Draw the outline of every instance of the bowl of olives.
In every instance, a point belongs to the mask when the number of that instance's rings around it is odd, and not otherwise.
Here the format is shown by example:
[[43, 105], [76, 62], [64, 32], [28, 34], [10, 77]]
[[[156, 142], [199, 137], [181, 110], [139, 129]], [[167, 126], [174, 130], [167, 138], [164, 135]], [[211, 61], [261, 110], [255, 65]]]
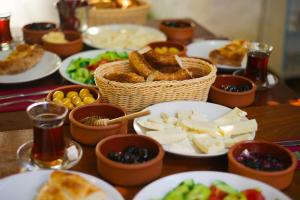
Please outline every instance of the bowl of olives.
[[215, 103], [230, 107], [245, 107], [250, 105], [254, 102], [255, 98], [255, 94], [256, 88], [255, 83], [249, 79], [242, 76], [234, 75], [218, 75], [215, 81], [211, 87], [209, 94], [209, 100]]
[[165, 33], [166, 34], [169, 41], [179, 42], [179, 43], [183, 44], [187, 44], [191, 42], [193, 38], [194, 28], [195, 30], [195, 24], [189, 20], [181, 19], [164, 19], [166, 20], [162, 20], [159, 27], [161, 31]]
[[234, 145], [228, 152], [228, 171], [234, 173], [256, 179], [267, 183], [279, 189], [285, 189], [291, 184], [297, 164], [297, 160], [295, 155], [291, 151], [286, 148], [274, 143], [267, 141], [260, 141], [245, 141]]
[[24, 40], [27, 44], [42, 44], [42, 39], [41, 41], [42, 36], [52, 31], [58, 30], [57, 26], [55, 23], [49, 22], [36, 22], [34, 23], [26, 24], [22, 29]]
[[97, 145], [95, 149], [96, 154], [97, 158], [97, 169], [99, 174], [105, 179], [114, 184], [124, 186], [134, 186], [144, 184], [149, 182], [159, 177], [162, 170], [163, 163], [164, 151], [162, 147], [158, 142], [151, 138], [146, 136], [131, 134], [125, 135], [117, 135], [108, 137], [100, 141]]

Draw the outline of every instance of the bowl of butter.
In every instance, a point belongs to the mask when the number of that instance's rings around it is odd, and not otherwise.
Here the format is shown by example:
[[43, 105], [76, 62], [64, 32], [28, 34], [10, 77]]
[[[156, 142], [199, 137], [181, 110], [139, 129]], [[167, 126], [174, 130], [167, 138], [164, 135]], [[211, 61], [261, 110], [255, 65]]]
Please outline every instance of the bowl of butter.
[[81, 51], [83, 46], [82, 41], [82, 37], [80, 33], [73, 31], [52, 31], [42, 36], [42, 45], [44, 49], [57, 54], [58, 55], [63, 58], [67, 57]]

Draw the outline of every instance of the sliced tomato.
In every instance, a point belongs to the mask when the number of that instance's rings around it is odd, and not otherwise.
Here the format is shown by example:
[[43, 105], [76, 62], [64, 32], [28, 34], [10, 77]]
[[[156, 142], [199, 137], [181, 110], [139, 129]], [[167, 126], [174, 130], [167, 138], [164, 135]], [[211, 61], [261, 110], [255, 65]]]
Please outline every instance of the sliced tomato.
[[211, 191], [211, 195], [209, 200], [223, 200], [223, 197], [224, 199], [227, 195], [227, 193], [221, 190], [214, 186], [212, 186], [210, 187]]
[[258, 190], [254, 189], [245, 189], [247, 190], [243, 190], [242, 193], [246, 196], [247, 200], [265, 200], [265, 198], [262, 193]]

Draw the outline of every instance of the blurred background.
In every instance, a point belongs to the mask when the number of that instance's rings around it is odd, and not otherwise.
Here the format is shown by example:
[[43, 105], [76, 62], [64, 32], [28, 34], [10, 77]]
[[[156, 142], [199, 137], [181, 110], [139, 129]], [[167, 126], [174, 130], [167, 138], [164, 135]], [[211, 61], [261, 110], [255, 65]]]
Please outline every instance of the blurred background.
[[[151, 3], [151, 9], [148, 17], [153, 19], [172, 18], [191, 18], [206, 28], [217, 36], [224, 37], [231, 39], [245, 39], [255, 41], [265, 42], [274, 45], [274, 50], [270, 58], [270, 70], [286, 82], [288, 86], [300, 93], [300, 0], [238, 0], [221, 0], [149, 0]], [[14, 39], [22, 39], [21, 27], [25, 24], [32, 22], [45, 21], [50, 21], [59, 23], [58, 13], [55, 7], [56, 0], [0, 0], [0, 12], [7, 11], [11, 12], [11, 29]]]

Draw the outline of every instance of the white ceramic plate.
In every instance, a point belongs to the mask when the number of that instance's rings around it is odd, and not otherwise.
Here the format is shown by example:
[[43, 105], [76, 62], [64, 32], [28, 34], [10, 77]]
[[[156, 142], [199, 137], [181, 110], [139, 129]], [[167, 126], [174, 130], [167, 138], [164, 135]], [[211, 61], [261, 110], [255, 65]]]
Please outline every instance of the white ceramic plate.
[[95, 48], [112, 49], [118, 48], [123, 49], [136, 50], [145, 46], [150, 42], [159, 41], [166, 41], [166, 35], [162, 32], [157, 29], [152, 28], [147, 26], [128, 24], [112, 24], [110, 25], [106, 25], [91, 27], [86, 30], [83, 34], [83, 41], [88, 45]]
[[[96, 87], [97, 86], [93, 85], [82, 83], [71, 78], [67, 72], [67, 67], [70, 65], [71, 61], [77, 59], [81, 57], [82, 58], [93, 58], [99, 55], [100, 54], [102, 54], [109, 50], [108, 49], [102, 50], [93, 50], [81, 52], [73, 55], [69, 57], [64, 60], [63, 61], [60, 68], [59, 67], [59, 72], [61, 75], [63, 77], [70, 82], [81, 85], [88, 86]], [[114, 50], [122, 52], [126, 50], [124, 50]]]
[[[173, 101], [171, 102], [166, 102], [153, 105], [144, 109], [145, 110], [150, 110], [151, 115], [157, 116], [161, 114], [159, 113], [165, 112], [171, 116], [175, 116], [176, 112], [181, 111], [195, 110], [205, 115], [209, 121], [210, 121], [222, 116], [232, 110], [227, 107], [220, 105], [206, 102], [196, 101]], [[222, 155], [226, 154], [227, 150], [222, 151], [214, 154], [205, 154], [200, 152], [194, 147], [192, 143], [188, 138], [184, 140], [176, 143], [165, 145], [162, 146], [166, 152], [172, 153], [177, 155], [193, 157], [210, 157]], [[145, 119], [149, 117], [149, 115], [140, 118], [136, 118], [133, 123], [134, 129], [138, 135], [145, 135], [146, 129], [140, 126], [137, 122], [137, 120]], [[253, 140], [255, 136], [254, 131], [249, 139], [249, 140]], [[249, 120], [246, 117], [245, 120]]]
[[135, 196], [133, 200], [143, 200], [160, 199], [184, 180], [188, 179], [192, 179], [198, 183], [202, 183], [208, 186], [215, 180], [220, 180], [225, 182], [235, 188], [239, 190], [254, 188], [259, 188], [267, 200], [291, 200], [290, 198], [278, 190], [266, 184], [256, 180], [251, 179], [237, 175], [229, 173], [208, 171], [194, 171], [192, 172], [188, 172], [180, 173], [164, 177], [153, 182], [146, 186]]
[[[39, 189], [47, 180], [49, 176], [52, 171], [50, 170], [42, 170], [40, 171], [28, 172], [22, 173], [5, 178], [0, 180], [0, 199], [7, 200], [19, 199], [26, 200], [33, 200]], [[124, 199], [120, 194], [114, 187], [102, 180], [93, 176], [87, 174], [71, 171], [66, 171], [68, 172], [75, 173], [80, 175], [85, 178], [89, 181], [105, 191], [108, 197], [108, 200], [122, 200]]]
[[[39, 62], [34, 66], [32, 68], [20, 73], [9, 75], [0, 75], [0, 83], [4, 84], [8, 84], [21, 83], [32, 81], [43, 78], [54, 73], [56, 71], [57, 71], [61, 63], [61, 59], [55, 54], [47, 51], [45, 51], [43, 56]], [[1, 51], [0, 54], [0, 60], [1, 60], [8, 56], [8, 54], [12, 51]]]
[[[197, 41], [192, 43], [187, 46], [187, 54], [188, 56], [201, 57], [209, 60], [209, 54], [212, 50], [220, 48], [230, 43], [230, 41], [228, 40], [200, 40], [202, 41]], [[245, 56], [240, 67], [231, 66], [227, 65], [221, 65], [217, 64], [216, 66], [221, 69], [226, 69], [235, 70], [247, 67], [246, 66], [247, 56]]]

